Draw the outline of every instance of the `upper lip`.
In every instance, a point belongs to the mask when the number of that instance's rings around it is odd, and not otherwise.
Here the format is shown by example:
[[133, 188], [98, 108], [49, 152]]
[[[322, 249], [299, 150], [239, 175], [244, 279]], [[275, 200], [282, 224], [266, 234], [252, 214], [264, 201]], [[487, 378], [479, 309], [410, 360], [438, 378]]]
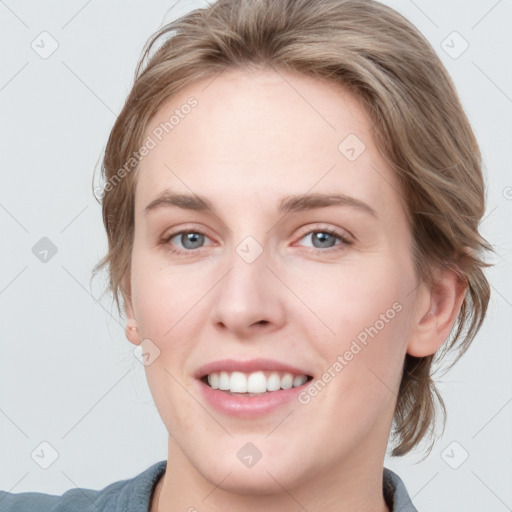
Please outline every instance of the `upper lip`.
[[224, 371], [229, 372], [237, 371], [245, 373], [251, 373], [257, 371], [272, 371], [287, 372], [296, 375], [303, 375], [310, 376], [310, 374], [302, 369], [276, 360], [258, 358], [249, 360], [240, 360], [226, 359], [214, 361], [201, 366], [195, 373], [195, 377], [199, 379], [216, 372]]

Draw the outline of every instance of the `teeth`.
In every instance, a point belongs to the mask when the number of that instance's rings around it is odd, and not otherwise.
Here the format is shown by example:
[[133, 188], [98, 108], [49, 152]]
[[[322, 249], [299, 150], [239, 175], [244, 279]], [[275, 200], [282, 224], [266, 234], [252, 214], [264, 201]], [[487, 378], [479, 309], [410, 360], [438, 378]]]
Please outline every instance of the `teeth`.
[[231, 375], [230, 384], [230, 388], [231, 392], [244, 393], [248, 392], [247, 385], [247, 379], [243, 373], [239, 372], [233, 372]]
[[264, 393], [268, 391], [276, 391], [282, 389], [287, 389], [300, 386], [307, 381], [307, 375], [293, 375], [290, 373], [268, 372], [258, 371], [248, 374], [236, 371], [232, 372], [221, 371], [210, 374], [207, 378], [209, 386], [213, 388], [234, 393]]
[[299, 375], [294, 377], [292, 387], [297, 387], [305, 383], [308, 377]]
[[[228, 373], [226, 372], [221, 372], [219, 378], [218, 389], [223, 390], [229, 390], [230, 388], [230, 377]], [[213, 387], [211, 382], [209, 381], [210, 385]]]
[[284, 375], [281, 380], [281, 387], [284, 389], [288, 389], [292, 388], [293, 382], [293, 376], [290, 374], [288, 373]]
[[276, 391], [280, 389], [281, 387], [281, 379], [278, 373], [276, 372], [272, 372], [274, 373], [271, 373], [267, 380], [266, 387], [267, 391]]
[[[250, 374], [247, 379], [243, 373], [239, 373], [247, 382], [247, 391], [253, 393], [267, 392], [266, 385], [266, 378], [263, 372], [255, 372]], [[232, 379], [235, 374], [233, 372]]]
[[219, 387], [220, 381], [220, 377], [218, 373], [213, 373], [215, 374], [211, 374], [208, 378], [208, 381], [210, 385], [213, 389], [218, 389]]

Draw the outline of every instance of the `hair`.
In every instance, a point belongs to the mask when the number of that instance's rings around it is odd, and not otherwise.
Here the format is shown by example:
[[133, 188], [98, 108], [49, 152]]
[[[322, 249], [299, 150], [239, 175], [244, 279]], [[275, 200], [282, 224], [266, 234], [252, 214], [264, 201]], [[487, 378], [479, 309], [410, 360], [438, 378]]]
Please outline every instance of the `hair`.
[[150, 120], [170, 97], [197, 80], [215, 76], [228, 68], [246, 68], [250, 66], [297, 72], [346, 87], [365, 105], [372, 122], [372, 134], [382, 155], [395, 171], [401, 186], [413, 239], [413, 256], [418, 278], [430, 284], [435, 283], [434, 269], [445, 266], [454, 269], [465, 282], [466, 292], [458, 317], [442, 349], [427, 357], [405, 356], [402, 378], [395, 408], [391, 433], [396, 443], [391, 454], [398, 457], [408, 452], [427, 436], [436, 418], [437, 405], [441, 409], [444, 429], [447, 411], [432, 378], [434, 364], [449, 351], [456, 352], [455, 362], [466, 351], [483, 322], [490, 296], [490, 288], [484, 272], [483, 252], [493, 249], [477, 230], [485, 210], [484, 185], [481, 167], [481, 153], [450, 76], [428, 41], [407, 19], [391, 8], [372, 0], [219, 0], [207, 8], [195, 10], [164, 26], [148, 40], [136, 68], [133, 86], [109, 136], [102, 164], [102, 215], [108, 239], [108, 252], [94, 268], [93, 274], [108, 265], [109, 277], [108, 286], [121, 314], [120, 293], [125, 305], [129, 294], [124, 279], [129, 276], [134, 230], [134, 203], [138, 162], [137, 155]]

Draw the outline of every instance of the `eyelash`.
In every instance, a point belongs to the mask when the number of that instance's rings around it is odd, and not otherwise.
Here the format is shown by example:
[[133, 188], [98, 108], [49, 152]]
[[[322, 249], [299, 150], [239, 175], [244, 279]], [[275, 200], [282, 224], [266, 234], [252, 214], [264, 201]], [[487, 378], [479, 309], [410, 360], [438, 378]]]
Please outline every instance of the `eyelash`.
[[[327, 228], [319, 228], [311, 229], [301, 234], [299, 241], [306, 237], [308, 235], [315, 233], [322, 233], [331, 235], [340, 240], [341, 243], [327, 248], [320, 248], [310, 247], [314, 252], [318, 251], [324, 253], [336, 252], [340, 250], [340, 247], [352, 245], [354, 242], [344, 234], [332, 228], [325, 227]], [[192, 249], [184, 250], [173, 248], [170, 242], [173, 238], [179, 235], [192, 233], [202, 235], [209, 238], [204, 232], [197, 230], [184, 230], [174, 232], [168, 235], [162, 240], [162, 244], [168, 246], [168, 250], [172, 253], [180, 255], [183, 255], [201, 251], [204, 247], [204, 246], [197, 249]]]
[[335, 245], [327, 248], [323, 248], [307, 247], [315, 252], [318, 251], [322, 253], [326, 253], [337, 252], [343, 249], [343, 246], [349, 246], [353, 244], [353, 241], [341, 232], [333, 228], [325, 227], [317, 228], [303, 232], [300, 236], [299, 241], [306, 237], [306, 236], [311, 235], [314, 233], [319, 233], [328, 234], [338, 239], [341, 243]]

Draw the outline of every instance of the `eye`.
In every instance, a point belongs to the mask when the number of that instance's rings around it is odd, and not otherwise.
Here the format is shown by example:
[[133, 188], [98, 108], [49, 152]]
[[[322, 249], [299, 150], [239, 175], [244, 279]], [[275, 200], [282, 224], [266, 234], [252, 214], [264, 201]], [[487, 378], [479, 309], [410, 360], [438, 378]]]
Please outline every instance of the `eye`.
[[[192, 252], [200, 249], [206, 245], [211, 245], [211, 239], [206, 235], [198, 231], [181, 231], [168, 235], [163, 242], [170, 247], [171, 252], [180, 253]], [[301, 237], [297, 243], [305, 241], [307, 242], [302, 244], [316, 249], [325, 249], [329, 250], [341, 245], [349, 245], [353, 243], [346, 235], [333, 229], [326, 228], [311, 231]]]
[[309, 242], [304, 245], [318, 249], [330, 249], [339, 245], [349, 245], [353, 242], [349, 238], [342, 233], [332, 229], [324, 229], [311, 231], [301, 238], [298, 243], [305, 240]]
[[205, 245], [205, 241], [211, 239], [202, 233], [197, 231], [182, 231], [180, 232], [171, 234], [166, 238], [165, 242], [171, 245], [171, 250], [174, 252], [186, 252], [196, 250], [201, 248]]

